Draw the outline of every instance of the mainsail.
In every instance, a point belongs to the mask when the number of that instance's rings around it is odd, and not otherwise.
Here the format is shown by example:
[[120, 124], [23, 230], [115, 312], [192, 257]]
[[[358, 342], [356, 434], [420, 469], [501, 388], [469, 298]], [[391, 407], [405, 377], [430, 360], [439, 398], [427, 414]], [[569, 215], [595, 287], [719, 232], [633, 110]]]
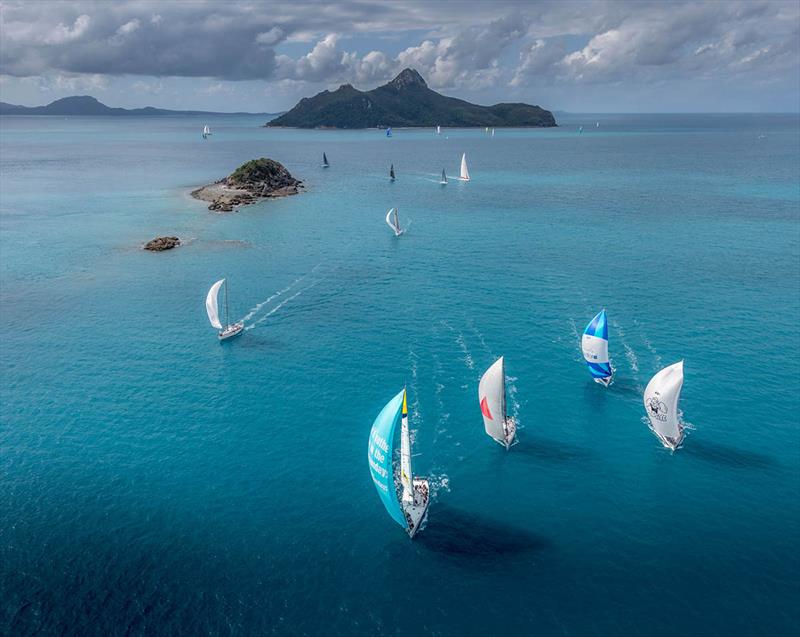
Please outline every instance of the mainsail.
[[441, 127], [438, 125], [437, 124], [436, 130], [436, 134], [439, 135], [441, 134]]
[[391, 208], [387, 213], [386, 218], [386, 222], [389, 226], [394, 232], [397, 237], [402, 233], [399, 223], [398, 211], [397, 208]]
[[401, 482], [403, 489], [402, 500], [406, 503], [414, 503], [413, 474], [411, 460], [410, 435], [408, 421], [407, 398], [405, 388], [403, 392], [402, 411], [401, 438]]
[[605, 308], [594, 317], [584, 330], [581, 343], [583, 355], [592, 376], [596, 381], [606, 385], [612, 376], [612, 370], [609, 362], [608, 347], [608, 328]]
[[484, 422], [486, 433], [495, 440], [506, 445], [506, 436], [504, 426], [506, 416], [504, 358], [500, 357], [483, 375], [479, 384], [479, 402]]
[[683, 382], [683, 360], [659, 371], [649, 382], [644, 393], [644, 403], [652, 429], [665, 445], [673, 449], [679, 445], [683, 437], [683, 428], [678, 418], [678, 403]]
[[442, 184], [446, 184], [447, 182], [447, 178], [445, 170], [443, 168], [440, 183]]
[[323, 151], [323, 166], [325, 167], [329, 166], [329, 163], [326, 155]]
[[467, 166], [466, 158], [466, 154], [464, 152], [462, 155], [460, 171], [460, 179], [466, 181], [470, 180], [470, 178]]
[[388, 127], [386, 130], [386, 135], [387, 137], [391, 137], [392, 135], [392, 131], [391, 127]]
[[395, 180], [395, 173], [394, 169], [393, 164], [391, 164], [390, 169], [390, 178], [391, 180]]
[[405, 389], [400, 392], [384, 407], [375, 420], [370, 433], [368, 449], [368, 460], [372, 479], [385, 508], [393, 519], [404, 528], [408, 529], [408, 523], [399, 503], [394, 479], [393, 458], [394, 447], [393, 443], [395, 431], [405, 399]]
[[210, 129], [208, 125], [205, 125], [203, 130], [203, 134], [205, 135], [209, 135], [211, 133]]
[[220, 287], [225, 283], [225, 279], [221, 279], [212, 285], [207, 295], [206, 302], [206, 308], [209, 320], [212, 326], [218, 329], [222, 329], [218, 313], [218, 302], [217, 298]]

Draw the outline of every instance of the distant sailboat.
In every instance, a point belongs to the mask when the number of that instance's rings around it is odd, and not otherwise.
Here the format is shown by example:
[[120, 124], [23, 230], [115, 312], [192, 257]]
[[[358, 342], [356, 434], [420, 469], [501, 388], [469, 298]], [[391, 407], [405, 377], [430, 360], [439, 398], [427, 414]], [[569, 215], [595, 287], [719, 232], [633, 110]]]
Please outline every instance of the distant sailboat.
[[[411, 457], [411, 444], [408, 421], [406, 389], [395, 396], [381, 411], [374, 422], [369, 436], [368, 459], [371, 476], [379, 496], [389, 514], [399, 525], [403, 527], [411, 538], [417, 533], [426, 515], [430, 496], [428, 479], [413, 477]], [[399, 472], [399, 480], [396, 479], [397, 468], [394, 462], [394, 438], [398, 420], [401, 420], [401, 448]], [[398, 498], [398, 482], [402, 493]]]
[[392, 131], [391, 127], [388, 127], [386, 130], [386, 137], [392, 137]]
[[485, 129], [485, 133], [489, 133], [489, 128], [488, 125]]
[[493, 127], [491, 130], [491, 137], [494, 138], [495, 136], [495, 130]]
[[469, 181], [470, 177], [467, 165], [466, 159], [466, 155], [464, 152], [462, 155], [460, 170], [460, 179], [464, 181]]
[[446, 185], [448, 183], [446, 173], [444, 168], [443, 168], [440, 181], [439, 183], [442, 185]]
[[593, 318], [584, 330], [581, 345], [584, 359], [595, 382], [608, 386], [611, 383], [613, 372], [609, 362], [608, 347], [608, 328], [605, 308]]
[[436, 134], [439, 135], [441, 134], [441, 126], [437, 125], [436, 128]]
[[599, 128], [599, 122], [596, 122], [596, 128]]
[[399, 221], [397, 208], [391, 208], [387, 213], [386, 218], [386, 222], [398, 237], [402, 235], [403, 231], [400, 226]]
[[580, 126], [578, 130], [579, 134], [583, 132], [583, 126]]
[[[206, 309], [211, 326], [219, 330], [218, 334], [219, 340], [225, 340], [241, 333], [244, 327], [243, 321], [231, 324], [228, 317], [228, 289], [226, 279], [221, 279], [212, 285], [207, 295], [206, 302]], [[225, 285], [225, 328], [220, 321], [218, 309], [218, 295], [220, 288]]]
[[505, 384], [504, 357], [500, 357], [483, 375], [479, 384], [479, 403], [484, 422], [486, 433], [498, 443], [504, 445], [507, 449], [515, 442], [516, 426], [514, 417], [507, 417]]
[[684, 436], [684, 426], [679, 422], [678, 413], [678, 404], [683, 383], [683, 360], [659, 371], [649, 382], [644, 393], [644, 404], [650, 423], [650, 427], [665, 447], [674, 450], [682, 443]]
[[389, 177], [390, 175], [390, 180], [393, 181], [395, 180], [395, 172], [393, 166], [391, 163]]
[[323, 168], [327, 168], [329, 167], [329, 163], [327, 157], [325, 153], [323, 153], [323, 161], [322, 166]]
[[206, 139], [212, 134], [209, 126], [205, 125], [203, 129], [203, 138]]

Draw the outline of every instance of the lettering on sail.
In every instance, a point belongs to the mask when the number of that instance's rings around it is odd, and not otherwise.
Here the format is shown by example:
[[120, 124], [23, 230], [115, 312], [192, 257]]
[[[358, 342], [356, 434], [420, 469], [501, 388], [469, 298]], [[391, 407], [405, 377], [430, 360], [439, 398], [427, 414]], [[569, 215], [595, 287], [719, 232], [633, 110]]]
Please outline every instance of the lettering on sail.
[[388, 493], [388, 484], [386, 484], [386, 480], [389, 474], [387, 470], [381, 463], [385, 463], [388, 446], [386, 440], [373, 431], [370, 435], [370, 441], [368, 451], [368, 458], [373, 480], [377, 487], [383, 491]]

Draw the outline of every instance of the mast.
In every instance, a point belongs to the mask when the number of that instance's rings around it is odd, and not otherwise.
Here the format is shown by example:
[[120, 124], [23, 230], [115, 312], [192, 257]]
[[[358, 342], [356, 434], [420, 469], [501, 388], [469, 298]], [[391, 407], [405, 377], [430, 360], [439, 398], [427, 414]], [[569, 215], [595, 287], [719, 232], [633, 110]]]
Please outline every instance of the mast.
[[413, 478], [411, 462], [410, 435], [408, 421], [407, 398], [406, 390], [404, 389], [403, 396], [401, 430], [401, 481], [403, 488], [402, 502], [407, 503], [411, 503], [415, 502], [413, 484]]
[[230, 325], [228, 315], [228, 289], [227, 278], [224, 284], [224, 290], [225, 312], [225, 325], [226, 329]]

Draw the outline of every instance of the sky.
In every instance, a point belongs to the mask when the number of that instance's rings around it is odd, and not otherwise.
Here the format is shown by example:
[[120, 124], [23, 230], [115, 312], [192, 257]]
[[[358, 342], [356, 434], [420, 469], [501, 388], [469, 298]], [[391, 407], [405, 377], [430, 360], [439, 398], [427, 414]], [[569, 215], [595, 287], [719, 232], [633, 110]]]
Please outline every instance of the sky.
[[350, 0], [327, 2], [147, 0], [92, 1], [0, 0], [0, 101], [37, 106], [68, 95], [88, 94], [111, 106], [261, 112], [288, 111], [299, 99], [348, 82], [365, 91], [387, 82], [405, 67], [416, 68], [434, 90], [482, 104], [524, 101], [558, 112], [800, 112], [800, 3], [796, 0], [631, 1], [583, 0], [542, 1]]

